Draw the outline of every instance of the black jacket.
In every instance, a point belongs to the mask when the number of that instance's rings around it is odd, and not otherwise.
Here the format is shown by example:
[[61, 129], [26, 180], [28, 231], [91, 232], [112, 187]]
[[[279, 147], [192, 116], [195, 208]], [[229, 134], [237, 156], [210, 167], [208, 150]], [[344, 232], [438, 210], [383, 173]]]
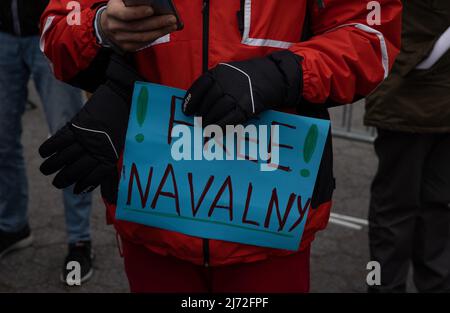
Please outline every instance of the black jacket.
[[423, 70], [416, 69], [417, 65], [429, 55], [435, 44], [442, 34], [450, 25], [450, 0], [406, 0], [404, 4], [403, 19], [402, 48], [390, 75], [367, 99], [367, 107], [365, 119], [365, 124], [388, 130], [419, 133], [450, 133], [450, 51], [446, 52], [436, 64], [429, 69]]
[[32, 36], [39, 35], [39, 20], [41, 15], [49, 2], [48, 0], [0, 0], [0, 31], [5, 32], [19, 36]]

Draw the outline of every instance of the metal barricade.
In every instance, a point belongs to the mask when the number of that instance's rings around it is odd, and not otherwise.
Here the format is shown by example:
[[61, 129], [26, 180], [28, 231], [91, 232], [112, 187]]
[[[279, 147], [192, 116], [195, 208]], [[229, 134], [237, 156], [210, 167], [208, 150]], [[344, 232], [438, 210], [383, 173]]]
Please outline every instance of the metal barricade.
[[365, 108], [363, 99], [353, 104], [330, 109], [331, 118], [333, 127], [332, 132], [333, 136], [361, 142], [371, 143], [375, 140], [376, 134], [376, 129], [372, 127], [367, 127], [363, 125], [364, 110]]

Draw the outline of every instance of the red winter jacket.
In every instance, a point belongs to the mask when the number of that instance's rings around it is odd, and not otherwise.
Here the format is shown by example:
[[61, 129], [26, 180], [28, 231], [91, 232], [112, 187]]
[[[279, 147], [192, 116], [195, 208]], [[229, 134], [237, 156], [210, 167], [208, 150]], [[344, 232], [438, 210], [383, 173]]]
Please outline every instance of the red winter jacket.
[[[401, 0], [361, 1], [357, 0], [174, 0], [185, 25], [184, 29], [161, 38], [146, 49], [134, 54], [139, 73], [149, 81], [185, 89], [203, 72], [221, 62], [237, 61], [264, 56], [280, 49], [289, 49], [303, 58], [304, 83], [303, 92], [305, 113], [318, 109], [326, 112], [326, 103], [345, 104], [370, 93], [387, 75], [400, 48], [401, 19]], [[58, 78], [69, 82], [91, 66], [101, 49], [96, 39], [93, 26], [97, 9], [107, 1], [81, 0], [81, 24], [77, 25], [67, 23], [66, 18], [70, 11], [66, 7], [70, 0], [51, 0], [41, 20], [42, 37], [41, 47], [52, 63], [55, 74]], [[152, 251], [164, 255], [170, 255], [199, 264], [223, 265], [241, 262], [252, 262], [274, 255], [284, 255], [293, 252], [245, 245], [215, 240], [207, 240], [136, 224], [114, 220], [115, 206], [106, 202], [109, 216], [121, 236], [145, 246]], [[329, 140], [321, 166], [313, 198], [300, 249], [308, 247], [314, 238], [314, 233], [326, 227], [331, 207], [331, 196], [333, 188], [331, 145]], [[375, 23], [372, 7], [375, 2], [380, 4], [380, 23]], [[302, 40], [307, 30], [311, 33], [307, 40]]]

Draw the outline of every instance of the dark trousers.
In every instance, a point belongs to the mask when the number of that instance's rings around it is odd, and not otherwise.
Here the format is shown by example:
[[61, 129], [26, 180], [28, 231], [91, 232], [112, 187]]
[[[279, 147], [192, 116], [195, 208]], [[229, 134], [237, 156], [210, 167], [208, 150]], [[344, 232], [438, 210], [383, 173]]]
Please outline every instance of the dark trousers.
[[379, 159], [379, 167], [372, 185], [369, 218], [370, 225], [369, 232], [371, 260], [380, 262], [381, 268], [381, 285], [370, 290], [381, 292], [404, 292], [409, 268], [412, 261], [414, 282], [419, 292], [450, 292], [450, 134], [417, 134], [379, 130], [374, 149]]

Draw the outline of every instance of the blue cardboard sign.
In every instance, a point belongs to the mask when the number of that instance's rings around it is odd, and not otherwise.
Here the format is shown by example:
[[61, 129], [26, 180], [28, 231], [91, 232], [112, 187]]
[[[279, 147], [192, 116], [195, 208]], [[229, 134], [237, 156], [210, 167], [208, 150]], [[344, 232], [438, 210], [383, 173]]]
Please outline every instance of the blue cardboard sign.
[[[330, 125], [329, 121], [304, 117], [273, 111], [266, 112], [248, 123], [256, 130], [256, 139], [245, 133], [241, 137], [229, 135], [203, 138], [203, 129], [196, 119], [182, 114], [182, 107], [185, 91], [160, 85], [138, 82], [135, 86], [126, 140], [116, 215], [117, 219], [178, 232], [193, 236], [289, 250], [297, 250], [300, 242], [311, 205], [311, 198]], [[227, 138], [235, 138], [234, 147], [228, 144]], [[273, 155], [278, 150], [277, 163]]]

